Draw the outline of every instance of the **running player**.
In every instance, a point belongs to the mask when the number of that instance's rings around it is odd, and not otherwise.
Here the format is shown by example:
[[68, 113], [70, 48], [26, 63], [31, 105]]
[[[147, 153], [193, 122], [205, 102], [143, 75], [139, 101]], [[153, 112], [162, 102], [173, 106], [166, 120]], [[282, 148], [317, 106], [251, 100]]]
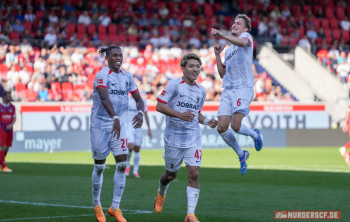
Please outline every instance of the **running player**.
[[203, 106], [206, 96], [206, 91], [204, 87], [195, 82], [200, 72], [200, 67], [202, 63], [198, 55], [191, 53], [187, 53], [182, 59], [180, 63], [183, 73], [183, 77], [170, 81], [157, 99], [158, 102], [156, 107], [157, 111], [166, 115], [166, 126], [164, 134], [165, 150], [165, 171], [160, 178], [158, 192], [155, 199], [154, 208], [157, 213], [161, 213], [166, 192], [170, 182], [175, 179], [183, 161], [188, 169], [188, 176], [189, 182], [187, 187], [188, 209], [185, 222], [194, 222], [198, 220], [194, 214], [199, 196], [199, 170], [202, 158], [202, 149], [201, 147], [202, 133], [199, 123], [215, 128], [218, 124], [215, 119], [206, 119], [200, 112]]
[[0, 164], [2, 168], [2, 172], [12, 172], [12, 170], [6, 166], [5, 159], [9, 149], [12, 145], [13, 135], [13, 126], [16, 120], [15, 107], [10, 103], [12, 99], [11, 97], [11, 93], [6, 91], [3, 91], [2, 95], [3, 101], [0, 108], [0, 122], [1, 126], [0, 131]]
[[[350, 164], [350, 149], [348, 152], [347, 149], [350, 148], [350, 140], [346, 145], [340, 148], [339, 147], [339, 151], [341, 155], [345, 160], [345, 161], [349, 166]], [[349, 127], [350, 121], [350, 102], [349, 104], [348, 111], [347, 111], [345, 119], [345, 124], [343, 128], [342, 129], [344, 133], [349, 132], [349, 137], [350, 135]]]
[[[143, 132], [142, 128], [136, 129], [134, 129], [131, 123], [134, 116], [137, 115], [138, 110], [137, 109], [135, 100], [130, 96], [129, 95], [128, 112], [128, 120], [127, 124], [128, 126], [127, 136], [129, 151], [128, 157], [127, 161], [126, 176], [129, 176], [130, 166], [130, 161], [132, 154], [133, 150], [134, 151], [134, 155], [133, 176], [136, 178], [140, 178], [140, 176], [138, 172], [139, 168], [140, 156], [140, 150], [142, 142]], [[146, 101], [147, 100], [143, 99], [144, 107], [145, 107], [144, 112], [144, 114], [146, 122], [148, 129], [148, 135], [151, 140], [152, 138], [152, 133], [150, 129], [149, 120], [147, 113], [147, 108]]]
[[127, 129], [126, 125], [128, 104], [128, 92], [130, 92], [135, 99], [138, 112], [136, 116], [132, 119], [134, 129], [141, 128], [143, 121], [143, 115], [144, 105], [132, 74], [120, 68], [123, 61], [123, 56], [121, 48], [117, 46], [111, 46], [109, 47], [100, 49], [99, 54], [104, 57], [108, 62], [108, 66], [104, 68], [96, 75], [94, 83], [93, 100], [93, 104], [91, 112], [91, 124], [90, 131], [91, 137], [92, 155], [95, 164], [92, 176], [92, 183], [93, 203], [96, 219], [100, 222], [106, 221], [100, 202], [100, 197], [106, 158], [111, 151], [116, 161], [116, 168], [114, 176], [114, 188], [112, 205], [108, 210], [108, 214], [115, 217], [117, 222], [126, 222], [119, 208], [120, 201], [125, 187], [125, 173], [128, 150], [126, 134]]
[[242, 119], [249, 114], [250, 110], [249, 106], [254, 96], [254, 78], [252, 66], [253, 54], [253, 41], [252, 36], [248, 33], [251, 28], [251, 21], [246, 15], [238, 14], [232, 26], [232, 36], [224, 34], [213, 28], [211, 32], [212, 36], [220, 37], [226, 40], [232, 44], [225, 52], [225, 60], [223, 64], [219, 55], [225, 48], [218, 44], [214, 49], [216, 57], [217, 67], [221, 78], [223, 78], [223, 87], [224, 89], [221, 96], [220, 106], [217, 114], [219, 124], [217, 129], [220, 135], [227, 144], [234, 149], [239, 157], [241, 168], [240, 170], [242, 175], [246, 174], [247, 166], [246, 162], [249, 156], [249, 152], [241, 149], [232, 130], [228, 130], [231, 123], [231, 128], [236, 132], [253, 138], [256, 150], [260, 151], [263, 145], [259, 130], [252, 130], [242, 123]]

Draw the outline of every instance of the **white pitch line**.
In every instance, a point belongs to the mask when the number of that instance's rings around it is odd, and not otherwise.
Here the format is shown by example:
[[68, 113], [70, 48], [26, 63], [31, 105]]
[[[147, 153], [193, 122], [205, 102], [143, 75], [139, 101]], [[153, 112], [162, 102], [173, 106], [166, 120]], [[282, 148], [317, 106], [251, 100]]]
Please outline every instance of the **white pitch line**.
[[[0, 203], [8, 203], [17, 204], [32, 205], [47, 206], [62, 207], [73, 208], [88, 209], [92, 209], [92, 206], [86, 206], [68, 205], [56, 204], [40, 203], [26, 202], [16, 201], [12, 201], [0, 200]], [[122, 211], [126, 211], [134, 214], [138, 214], [153, 213], [152, 211], [135, 210], [121, 209]], [[109, 208], [102, 208], [106, 210]]]
[[41, 217], [35, 217], [21, 218], [5, 219], [0, 220], [1, 221], [8, 221], [25, 220], [34, 220], [47, 219], [64, 218], [76, 217], [80, 217], [95, 216], [94, 214], [85, 214], [83, 215], [77, 215], [61, 216], [57, 216]]

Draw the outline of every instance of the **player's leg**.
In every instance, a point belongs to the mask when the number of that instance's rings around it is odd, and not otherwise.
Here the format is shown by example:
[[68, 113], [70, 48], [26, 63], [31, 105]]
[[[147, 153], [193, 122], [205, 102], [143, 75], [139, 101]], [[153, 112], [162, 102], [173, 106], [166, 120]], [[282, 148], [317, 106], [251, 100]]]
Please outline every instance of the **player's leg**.
[[125, 218], [122, 215], [122, 213], [119, 208], [123, 192], [125, 188], [126, 177], [127, 157], [128, 156], [127, 139], [125, 129], [122, 128], [119, 140], [116, 140], [116, 138], [111, 138], [109, 145], [111, 151], [115, 159], [116, 164], [116, 168], [113, 180], [114, 182], [113, 200], [111, 206], [108, 210], [108, 212], [111, 216], [115, 217], [118, 222], [126, 222]]
[[126, 176], [129, 176], [130, 170], [130, 160], [132, 156], [132, 152], [134, 151], [134, 143], [130, 143], [129, 141], [128, 146], [129, 152], [127, 158], [127, 165], [126, 172]]
[[91, 127], [90, 131], [91, 137], [90, 137], [92, 149], [92, 156], [94, 159], [94, 167], [92, 175], [92, 186], [93, 204], [96, 220], [102, 222], [106, 221], [106, 219], [101, 206], [100, 197], [103, 181], [103, 174], [105, 167], [105, 160], [109, 153], [108, 145], [109, 135], [106, 131], [98, 129]]
[[199, 169], [201, 165], [202, 157], [202, 151], [201, 147], [193, 147], [195, 148], [186, 149], [185, 155], [184, 156], [184, 160], [188, 170], [188, 180], [189, 180], [187, 188], [187, 194], [188, 204], [187, 215], [185, 219], [185, 222], [194, 222], [198, 221], [197, 217], [195, 215], [195, 211], [199, 196], [200, 191], [199, 178]]
[[185, 151], [185, 149], [181, 149], [167, 146], [165, 148], [165, 167], [166, 171], [161, 175], [159, 182], [159, 186], [157, 194], [154, 205], [155, 210], [157, 213], [161, 213], [167, 189], [168, 189], [170, 182], [176, 178], [177, 174], [178, 171], [182, 164]]
[[235, 136], [232, 130], [229, 129], [229, 126], [231, 122], [232, 117], [227, 115], [220, 115], [222, 116], [218, 116], [218, 123], [217, 130], [219, 134], [229, 147], [230, 146], [236, 152], [239, 157], [240, 157], [243, 155], [243, 151], [239, 145]]
[[8, 149], [8, 147], [6, 146], [0, 146], [0, 164], [2, 168], [2, 171], [5, 172], [10, 172], [12, 171], [8, 171], [10, 170], [6, 165], [5, 159], [6, 153]]
[[134, 159], [133, 172], [133, 176], [137, 178], [140, 178], [140, 176], [138, 172], [139, 170], [139, 166], [141, 155], [140, 156], [140, 151], [141, 147], [139, 146], [135, 146], [134, 149]]

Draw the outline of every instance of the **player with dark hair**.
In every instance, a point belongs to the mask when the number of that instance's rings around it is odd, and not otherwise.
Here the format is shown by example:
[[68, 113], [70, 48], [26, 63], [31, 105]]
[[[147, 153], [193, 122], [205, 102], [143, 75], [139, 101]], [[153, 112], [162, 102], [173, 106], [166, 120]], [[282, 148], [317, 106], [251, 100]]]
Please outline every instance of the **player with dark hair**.
[[3, 91], [2, 95], [3, 101], [0, 107], [0, 126], [1, 124], [0, 131], [0, 164], [2, 168], [2, 172], [12, 172], [12, 170], [6, 166], [5, 159], [9, 149], [12, 145], [13, 135], [13, 126], [16, 120], [15, 107], [10, 103], [12, 99], [11, 97], [11, 93], [6, 91]]
[[136, 102], [136, 106], [138, 111], [136, 116], [132, 119], [134, 129], [141, 128], [143, 121], [143, 116], [144, 104], [141, 97], [132, 74], [120, 68], [123, 61], [123, 56], [121, 48], [117, 46], [111, 46], [109, 47], [100, 49], [99, 53], [108, 61], [108, 66], [97, 73], [93, 86], [93, 104], [91, 112], [91, 123], [90, 132], [91, 136], [92, 156], [94, 159], [94, 168], [92, 178], [93, 205], [97, 221], [102, 222], [106, 221], [100, 202], [100, 197], [106, 158], [111, 151], [116, 161], [116, 168], [114, 176], [114, 188], [112, 205], [108, 210], [108, 214], [115, 217], [118, 222], [126, 222], [119, 208], [120, 201], [125, 187], [125, 171], [128, 163], [126, 163], [128, 151], [126, 131], [127, 129], [126, 123], [128, 110], [128, 93], [131, 93]]
[[215, 29], [212, 29], [211, 33], [213, 36], [220, 37], [231, 43], [231, 45], [225, 52], [225, 60], [222, 64], [220, 54], [225, 48], [218, 44], [214, 49], [216, 57], [217, 66], [220, 76], [223, 80], [223, 87], [224, 89], [221, 96], [220, 106], [217, 114], [219, 124], [217, 129], [220, 135], [227, 144], [232, 147], [239, 157], [241, 168], [240, 170], [242, 175], [246, 174], [247, 166], [246, 162], [250, 155], [248, 151], [242, 149], [239, 145], [233, 132], [234, 131], [229, 130], [230, 123], [232, 129], [236, 132], [243, 135], [250, 136], [254, 141], [256, 150], [259, 151], [263, 148], [263, 142], [260, 136], [260, 131], [256, 129], [252, 130], [242, 123], [242, 119], [249, 114], [250, 110], [249, 106], [254, 96], [254, 74], [252, 66], [253, 60], [253, 41], [252, 36], [248, 33], [251, 28], [251, 23], [250, 18], [243, 14], [236, 15], [236, 17], [232, 27], [231, 35], [226, 35]]
[[164, 134], [165, 150], [165, 171], [160, 178], [158, 192], [155, 200], [154, 207], [157, 214], [162, 212], [166, 191], [170, 182], [175, 179], [183, 160], [188, 170], [188, 178], [189, 180], [187, 188], [188, 208], [187, 215], [184, 222], [197, 222], [198, 220], [194, 214], [199, 196], [199, 170], [202, 158], [202, 149], [201, 145], [202, 137], [202, 132], [199, 123], [215, 128], [218, 122], [214, 119], [208, 120], [200, 113], [206, 97], [206, 91], [204, 87], [195, 82], [199, 75], [202, 62], [198, 55], [191, 53], [187, 53], [182, 59], [180, 64], [183, 72], [183, 77], [170, 81], [157, 99], [158, 102], [156, 108], [157, 111], [166, 115], [166, 126]]

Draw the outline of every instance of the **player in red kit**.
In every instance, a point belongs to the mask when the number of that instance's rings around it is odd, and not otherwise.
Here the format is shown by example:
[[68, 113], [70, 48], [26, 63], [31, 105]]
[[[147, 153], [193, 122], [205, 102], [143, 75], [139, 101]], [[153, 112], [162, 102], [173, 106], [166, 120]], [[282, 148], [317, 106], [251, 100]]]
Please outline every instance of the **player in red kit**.
[[11, 96], [10, 92], [4, 91], [2, 95], [3, 99], [3, 103], [1, 103], [0, 110], [0, 163], [3, 172], [12, 172], [12, 170], [7, 167], [5, 162], [5, 158], [8, 151], [9, 147], [11, 147], [13, 138], [13, 126], [16, 120], [15, 107], [10, 103], [12, 99]]

